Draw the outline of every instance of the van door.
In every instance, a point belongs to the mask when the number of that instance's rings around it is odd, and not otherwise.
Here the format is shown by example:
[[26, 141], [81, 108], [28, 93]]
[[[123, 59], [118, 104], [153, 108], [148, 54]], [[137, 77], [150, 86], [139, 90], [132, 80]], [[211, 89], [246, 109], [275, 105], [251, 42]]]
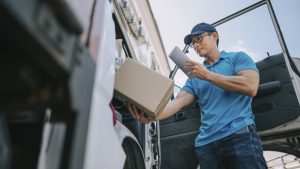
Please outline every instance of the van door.
[[[219, 49], [229, 51], [244, 51], [249, 54], [256, 63], [259, 70], [260, 78], [260, 85], [258, 91], [257, 96], [253, 98], [252, 107], [259, 136], [261, 137], [264, 150], [278, 151], [288, 153], [300, 157], [299, 149], [300, 121], [299, 90], [300, 78], [299, 74], [300, 66], [299, 55], [295, 52], [289, 53], [282, 32], [286, 31], [280, 29], [278, 21], [275, 17], [273, 8], [271, 2], [261, 1], [256, 4], [243, 9], [214, 23], [221, 37]], [[194, 140], [201, 124], [200, 119], [200, 109], [196, 101], [180, 111], [170, 118], [160, 121], [161, 153], [161, 159], [162, 163], [161, 168], [166, 169], [195, 169], [198, 164], [194, 150]], [[193, 52], [191, 49], [187, 56], [192, 57]], [[259, 28], [253, 27], [253, 25], [260, 25]], [[284, 6], [283, 1], [280, 7]], [[288, 44], [293, 45], [292, 41]]]
[[[256, 63], [260, 73], [260, 83], [257, 95], [254, 97], [252, 107], [255, 119], [257, 130], [262, 140], [264, 150], [278, 151], [300, 156], [298, 149], [299, 143], [298, 144], [300, 129], [299, 121], [300, 113], [300, 108], [288, 69], [282, 53], [280, 53], [266, 58]], [[201, 124], [200, 119], [200, 108], [198, 105], [198, 99], [196, 101], [171, 117], [167, 119], [160, 121], [161, 153], [162, 162], [161, 167], [165, 169], [178, 169], [182, 168], [191, 169], [195, 169], [198, 164], [194, 149], [194, 140], [198, 133]], [[300, 63], [300, 59], [294, 58], [295, 63], [299, 67]]]
[[198, 105], [198, 100], [186, 107], [174, 115], [167, 119], [160, 121], [160, 132], [161, 154], [161, 168], [166, 169], [196, 169], [198, 163], [195, 152], [194, 147], [194, 141], [199, 131], [200, 121], [200, 109]]
[[[293, 80], [289, 72], [288, 67], [284, 59], [284, 55], [282, 53], [265, 58], [257, 63], [257, 66], [260, 71], [260, 84], [257, 95], [253, 98], [252, 108], [255, 116], [255, 120], [258, 132], [261, 138], [265, 150], [279, 151], [289, 153], [298, 156], [300, 156], [298, 149], [299, 145], [300, 121], [300, 108], [296, 93], [295, 87], [293, 84]], [[299, 68], [299, 58], [293, 58], [295, 65]]]
[[300, 114], [300, 108], [294, 88], [292, 82], [292, 80], [289, 73], [282, 53], [265, 58], [257, 63], [257, 66], [260, 72], [260, 86], [257, 94], [254, 98], [252, 107], [255, 115], [255, 119], [257, 124], [257, 131], [263, 131], [268, 130], [286, 123], [290, 121], [296, 120]]

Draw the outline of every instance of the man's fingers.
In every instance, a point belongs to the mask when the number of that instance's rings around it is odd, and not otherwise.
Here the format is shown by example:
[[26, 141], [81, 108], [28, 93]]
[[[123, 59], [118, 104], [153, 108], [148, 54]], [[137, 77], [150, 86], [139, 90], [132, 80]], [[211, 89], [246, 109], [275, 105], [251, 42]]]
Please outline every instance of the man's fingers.
[[144, 123], [148, 120], [146, 118], [142, 116], [140, 120], [140, 121]]
[[191, 60], [187, 60], [185, 66], [185, 70], [186, 68], [187, 72], [191, 72], [188, 74], [192, 74], [193, 71], [199, 68], [199, 64], [196, 62]]
[[131, 104], [129, 102], [127, 106], [129, 110], [129, 111], [134, 119], [136, 119], [136, 117]]
[[197, 62], [190, 59], [189, 58], [186, 62], [188, 63], [186, 64], [193, 65], [197, 64]]
[[139, 116], [140, 113], [138, 109], [137, 110], [136, 106], [132, 105], [133, 111], [136, 118], [135, 119], [139, 120], [140, 118], [140, 114]]
[[190, 68], [195, 64], [186, 63], [185, 66], [185, 68]]
[[144, 115], [144, 112], [140, 110], [135, 106], [133, 106], [133, 109], [135, 113], [136, 119], [140, 121]]
[[194, 69], [193, 68], [192, 66], [187, 66], [184, 68], [188, 71], [186, 72], [190, 72]]
[[187, 72], [188, 71], [191, 71], [193, 69], [190, 67], [186, 67]]
[[142, 122], [145, 124], [147, 124], [151, 122], [152, 121], [147, 118], [148, 117], [142, 116], [141, 121]]
[[129, 112], [130, 110], [131, 114], [133, 117], [135, 119], [142, 122], [142, 123], [147, 124], [151, 122], [151, 121], [147, 115], [148, 114], [146, 114], [142, 111], [137, 108], [137, 107], [132, 104], [128, 103], [128, 107], [127, 105]]
[[137, 107], [132, 104], [128, 103], [129, 107], [128, 106], [130, 113], [131, 111], [131, 113], [133, 117], [133, 118], [138, 120], [139, 118], [139, 112], [137, 108], [135, 108]]
[[152, 121], [150, 121], [147, 119], [143, 120], [142, 119], [142, 123], [147, 124], [151, 122]]

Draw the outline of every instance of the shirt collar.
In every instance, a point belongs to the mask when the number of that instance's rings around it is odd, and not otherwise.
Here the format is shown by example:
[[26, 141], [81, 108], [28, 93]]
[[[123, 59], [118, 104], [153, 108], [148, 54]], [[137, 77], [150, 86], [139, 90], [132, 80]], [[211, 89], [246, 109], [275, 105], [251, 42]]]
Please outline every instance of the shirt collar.
[[203, 65], [207, 67], [208, 68], [216, 64], [221, 60], [225, 59], [229, 57], [230, 56], [226, 55], [226, 53], [223, 49], [220, 53], [220, 55], [216, 62], [211, 65], [208, 65], [204, 59]]

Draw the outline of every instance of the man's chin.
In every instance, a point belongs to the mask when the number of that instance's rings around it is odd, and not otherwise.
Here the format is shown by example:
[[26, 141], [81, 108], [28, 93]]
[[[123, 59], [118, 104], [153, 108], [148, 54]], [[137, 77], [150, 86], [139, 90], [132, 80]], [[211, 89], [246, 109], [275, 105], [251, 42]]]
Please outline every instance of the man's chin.
[[206, 53], [203, 52], [199, 52], [198, 55], [201, 57], [207, 58], [205, 57], [207, 56]]
[[202, 52], [197, 51], [196, 53], [200, 56], [203, 56], [205, 54]]

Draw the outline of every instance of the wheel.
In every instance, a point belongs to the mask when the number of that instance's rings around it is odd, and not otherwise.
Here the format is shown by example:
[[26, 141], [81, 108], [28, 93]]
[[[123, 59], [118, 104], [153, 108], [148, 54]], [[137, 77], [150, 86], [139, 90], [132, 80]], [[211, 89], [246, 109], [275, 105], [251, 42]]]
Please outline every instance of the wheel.
[[143, 156], [142, 152], [140, 148], [137, 144], [136, 142], [129, 138], [125, 138], [127, 139], [124, 139], [122, 146], [124, 150], [126, 155], [126, 159], [124, 167], [124, 169], [145, 169], [144, 157]]

